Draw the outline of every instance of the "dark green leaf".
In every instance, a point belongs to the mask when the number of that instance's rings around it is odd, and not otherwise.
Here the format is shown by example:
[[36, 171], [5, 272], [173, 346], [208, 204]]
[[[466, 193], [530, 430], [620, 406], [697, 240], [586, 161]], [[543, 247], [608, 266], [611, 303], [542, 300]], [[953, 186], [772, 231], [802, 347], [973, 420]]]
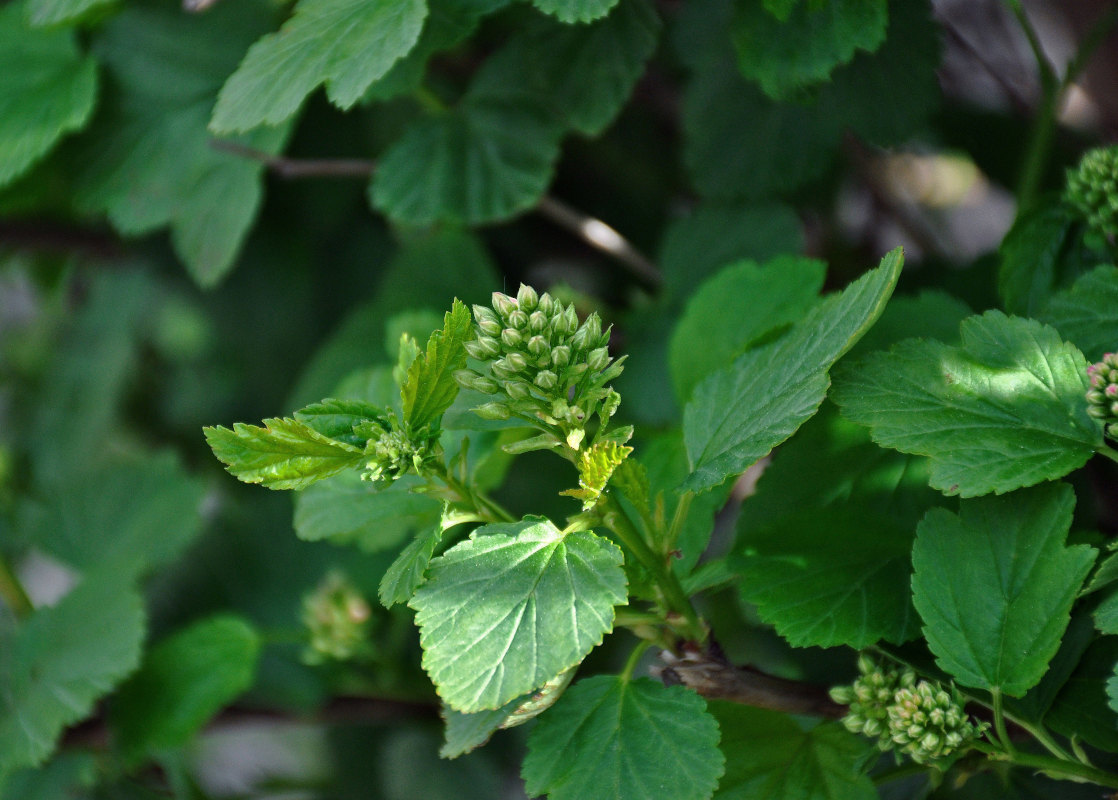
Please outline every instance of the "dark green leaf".
[[534, 517], [517, 524], [485, 526], [429, 564], [429, 577], [410, 601], [420, 628], [425, 668], [448, 706], [467, 713], [496, 708], [532, 690], [581, 661], [612, 627], [615, 606], [625, 602], [626, 593], [621, 551], [611, 542], [584, 530], [564, 535], [549, 521]]
[[1099, 361], [1105, 353], [1118, 350], [1118, 266], [1100, 266], [1079, 278], [1070, 288], [1057, 292], [1051, 299], [1038, 318], [1056, 328], [1064, 338], [1077, 346], [1090, 362]]
[[947, 493], [967, 497], [994, 492], [1004, 492], [1060, 477], [1083, 465], [1101, 443], [1101, 427], [1086, 414], [1086, 361], [1075, 347], [1061, 341], [1056, 331], [1032, 320], [1008, 317], [996, 310], [965, 320], [960, 328], [961, 346], [953, 347], [934, 340], [909, 340], [838, 370], [833, 397], [847, 418], [870, 427], [875, 442], [904, 452], [930, 456], [933, 464], [931, 485]]
[[848, 732], [837, 722], [824, 723], [807, 730], [790, 717], [782, 713], [725, 702], [713, 702], [711, 708], [722, 730], [722, 747], [727, 756], [727, 769], [715, 796], [716, 800], [877, 800], [878, 794], [871, 780], [859, 767], [874, 749], [871, 743]]
[[238, 617], [218, 616], [196, 623], [164, 639], [149, 651], [139, 671], [120, 688], [112, 707], [112, 723], [122, 749], [133, 758], [186, 744], [211, 717], [253, 684], [260, 644], [257, 633], [248, 623]]
[[442, 758], [455, 758], [471, 751], [485, 744], [524, 700], [517, 697], [499, 709], [482, 711], [470, 714], [464, 714], [444, 705], [442, 712], [445, 719], [445, 741], [439, 752]]
[[533, 4], [540, 10], [555, 17], [565, 23], [590, 22], [608, 14], [613, 7], [618, 4], [618, 0], [532, 0]]
[[873, 325], [891, 294], [904, 259], [899, 248], [883, 258], [880, 267], [867, 273], [841, 292], [819, 304], [781, 340], [745, 352], [730, 367], [710, 375], [696, 389], [684, 415], [684, 432], [692, 473], [684, 487], [699, 491], [719, 484], [729, 476], [741, 472], [786, 439], [817, 410], [829, 386], [828, 370]]
[[1099, 603], [1094, 612], [1095, 623], [1098, 630], [1105, 634], [1118, 634], [1118, 592], [1112, 592]]
[[591, 797], [603, 800], [700, 800], [711, 796], [725, 765], [718, 747], [719, 727], [700, 696], [681, 686], [668, 687], [649, 679], [628, 680], [605, 675], [582, 680], [565, 693], [532, 730], [522, 770], [528, 794], [534, 796], [546, 793], [551, 800], [583, 800]]
[[0, 797], [16, 800], [54, 800], [84, 797], [81, 792], [92, 788], [97, 781], [98, 775], [96, 758], [92, 753], [63, 752], [47, 763], [37, 768], [25, 768], [17, 771], [5, 778], [0, 774]]
[[673, 333], [669, 348], [669, 362], [677, 397], [683, 404], [689, 399], [695, 386], [708, 375], [729, 365], [733, 359], [766, 334], [798, 320], [816, 300], [827, 268], [823, 262], [794, 256], [784, 256], [760, 266], [752, 262], [740, 262], [727, 267], [704, 282], [691, 298]]
[[142, 599], [133, 589], [121, 585], [110, 572], [84, 578], [81, 584], [53, 607], [39, 609], [16, 630], [0, 633], [0, 738], [0, 774], [19, 767], [39, 765], [52, 751], [63, 729], [89, 715], [96, 700], [104, 695], [139, 664], [145, 628]]
[[1061, 277], [1061, 261], [1068, 246], [1073, 219], [1069, 211], [1061, 205], [1049, 201], [1020, 216], [1006, 235], [999, 250], [1001, 261], [998, 276], [998, 290], [1007, 311], [1015, 314], [1030, 315], [1037, 314], [1047, 304]]
[[204, 428], [206, 439], [217, 458], [227, 465], [228, 471], [244, 482], [261, 484], [270, 489], [302, 489], [321, 479], [334, 475], [348, 468], [360, 465], [364, 459], [363, 452], [357, 448], [322, 435], [308, 425], [289, 418], [264, 419], [264, 428], [236, 422], [232, 430], [221, 426]]
[[216, 132], [243, 132], [264, 124], [277, 125], [293, 115], [310, 92], [325, 83], [327, 95], [334, 104], [346, 110], [359, 100], [372, 83], [386, 73], [398, 59], [407, 54], [417, 42], [428, 10], [423, 0], [300, 0], [293, 14], [279, 31], [265, 36], [252, 45], [241, 64], [221, 89], [210, 126]]
[[1045, 718], [1045, 723], [1057, 732], [1110, 752], [1118, 752], [1118, 714], [1109, 700], [1113, 695], [1115, 667], [1118, 662], [1118, 638], [1104, 637], [1095, 641], [1087, 651], [1079, 665], [1061, 691]]
[[1107, 679], [1106, 688], [1109, 708], [1118, 715], [1118, 662], [1116, 662], [1112, 675]]
[[407, 603], [425, 579], [425, 574], [434, 552], [443, 535], [443, 530], [439, 527], [434, 526], [420, 534], [403, 550], [386, 571], [379, 585], [378, 595], [381, 602], [387, 609], [398, 603]]
[[873, 52], [884, 42], [889, 15], [886, 0], [831, 0], [825, 4], [803, 3], [788, 11], [784, 19], [778, 20], [769, 10], [753, 0], [737, 0], [731, 36], [737, 52], [737, 64], [743, 75], [758, 82], [767, 94], [777, 99], [785, 98], [810, 85], [825, 81], [836, 66], [849, 62], [858, 50]]
[[358, 448], [363, 448], [368, 440], [352, 431], [354, 426], [363, 422], [384, 420], [384, 409], [364, 400], [327, 398], [295, 412], [294, 416], [297, 421], [305, 424], [324, 436]]
[[1083, 545], [1064, 547], [1075, 504], [1074, 494], [1068, 485], [1054, 482], [1001, 497], [985, 497], [961, 502], [959, 514], [933, 508], [919, 525], [913, 553], [914, 574], [912, 582], [915, 605], [925, 623], [924, 633], [939, 665], [964, 686], [995, 690], [1018, 697], [1041, 680], [1068, 624], [1071, 606], [1093, 562], [1097, 551]]
[[744, 555], [740, 564], [742, 598], [756, 605], [759, 616], [795, 647], [845, 645], [859, 650], [883, 640], [899, 644], [917, 635], [919, 622], [912, 607], [910, 587], [912, 531], [883, 516], [859, 507], [844, 507], [821, 514], [816, 510], [793, 513], [765, 527], [744, 530], [738, 541]]
[[458, 385], [453, 376], [454, 372], [465, 368], [467, 356], [463, 345], [474, 337], [472, 317], [466, 306], [456, 299], [445, 316], [442, 329], [431, 334], [426, 350], [411, 363], [407, 373], [407, 380], [402, 389], [404, 419], [410, 429], [416, 431], [434, 422], [450, 407], [458, 393]]
[[97, 73], [95, 60], [82, 55], [70, 30], [32, 30], [26, 24], [24, 4], [13, 2], [0, 7], [0, 187], [5, 185], [23, 173], [48, 152], [61, 137], [84, 126], [93, 110], [97, 91]]

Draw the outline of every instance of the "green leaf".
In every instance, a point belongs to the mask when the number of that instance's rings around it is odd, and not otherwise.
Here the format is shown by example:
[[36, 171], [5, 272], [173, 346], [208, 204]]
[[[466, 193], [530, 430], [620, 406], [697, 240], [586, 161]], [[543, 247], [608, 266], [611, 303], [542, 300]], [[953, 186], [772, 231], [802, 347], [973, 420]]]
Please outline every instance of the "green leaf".
[[1106, 684], [1106, 690], [1109, 708], [1118, 715], [1118, 662], [1116, 662], [1114, 669]]
[[96, 62], [91, 57], [83, 57], [70, 30], [33, 30], [26, 25], [24, 5], [15, 1], [0, 8], [0, 188], [24, 173], [53, 147], [61, 137], [84, 126], [93, 110], [97, 92]]
[[824, 723], [807, 730], [786, 714], [717, 700], [709, 705], [722, 730], [722, 747], [727, 756], [727, 767], [715, 798], [721, 800], [877, 800], [878, 794], [871, 779], [859, 768], [874, 749], [871, 743], [848, 732], [837, 722]]
[[960, 323], [974, 313], [966, 303], [954, 296], [938, 290], [925, 290], [914, 296], [894, 296], [882, 315], [872, 328], [850, 352], [849, 357], [851, 361], [873, 350], [884, 350], [905, 339], [916, 337], [937, 339], [952, 344], [957, 341]]
[[324, 436], [358, 448], [363, 448], [368, 440], [352, 431], [355, 425], [370, 421], [384, 422], [385, 418], [384, 409], [363, 400], [327, 398], [295, 412], [294, 416], [297, 421], [305, 424]]
[[216, 457], [227, 465], [228, 471], [243, 482], [261, 484], [270, 489], [302, 489], [321, 479], [334, 475], [348, 468], [360, 465], [364, 459], [362, 450], [322, 435], [308, 425], [289, 418], [264, 419], [264, 428], [236, 422], [232, 430], [221, 426], [203, 428], [206, 438]]
[[155, 567], [170, 563], [198, 536], [203, 526], [201, 511], [205, 490], [203, 483], [187, 473], [173, 454], [168, 452], [135, 460], [116, 463], [75, 475], [63, 484], [52, 484], [40, 505], [27, 507], [22, 521], [27, 540], [73, 567], [83, 571], [99, 567], [111, 570], [123, 583]]
[[1100, 425], [1086, 414], [1086, 361], [1074, 346], [1062, 342], [1055, 330], [1039, 323], [991, 311], [965, 320], [960, 327], [960, 347], [932, 340], [906, 340], [887, 352], [877, 352], [838, 371], [833, 396], [847, 418], [869, 427], [876, 443], [902, 451], [932, 458], [932, 486], [947, 493], [967, 497], [994, 492], [1000, 493], [1060, 477], [1083, 465], [1102, 442]]
[[744, 76], [758, 82], [768, 96], [778, 99], [785, 98], [810, 85], [825, 81], [836, 66], [850, 62], [858, 50], [873, 52], [884, 42], [889, 15], [886, 0], [830, 0], [824, 4], [800, 3], [779, 21], [769, 10], [753, 0], [737, 0], [731, 35], [737, 54], [738, 66]]
[[111, 4], [112, 0], [26, 0], [26, 15], [31, 27], [51, 27], [58, 26], [63, 23], [77, 23], [88, 10]]
[[1054, 482], [1001, 497], [985, 497], [961, 502], [958, 516], [941, 508], [930, 510], [918, 527], [913, 554], [914, 573], [912, 583], [915, 605], [925, 623], [924, 632], [938, 665], [964, 686], [995, 690], [1018, 697], [1041, 680], [1068, 624], [1071, 606], [1095, 558], [1096, 550], [1083, 545], [1064, 547], [1075, 504], [1075, 495], [1068, 485]]
[[384, 153], [370, 187], [371, 204], [398, 223], [420, 226], [442, 221], [473, 225], [504, 220], [535, 205], [550, 183], [561, 131], [547, 111], [534, 103], [469, 98], [451, 111], [417, 121]]
[[0, 632], [0, 745], [0, 774], [19, 767], [39, 765], [52, 751], [63, 729], [89, 715], [95, 703], [139, 664], [145, 628], [142, 599], [132, 588], [122, 587], [114, 574], [104, 573], [88, 577], [53, 607], [39, 609], [16, 630]]
[[719, 484], [729, 476], [741, 472], [786, 439], [817, 410], [828, 389], [828, 370], [872, 325], [879, 316], [898, 279], [904, 258], [899, 248], [884, 257], [880, 265], [837, 294], [820, 303], [784, 337], [768, 345], [747, 351], [726, 369], [714, 373], [697, 386], [684, 414], [684, 432], [692, 473], [684, 485], [688, 489], [700, 491]]
[[782, 21], [787, 20], [792, 12], [800, 2], [802, 0], [763, 0], [764, 8], [776, 18]]
[[1098, 630], [1105, 634], [1118, 634], [1118, 592], [1113, 592], [1099, 603], [1094, 612], [1095, 623]]
[[417, 43], [428, 9], [424, 0], [300, 0], [292, 16], [278, 32], [266, 35], [252, 45], [241, 64], [221, 89], [210, 126], [214, 132], [243, 132], [264, 124], [276, 125], [294, 115], [308, 94], [324, 83], [328, 98], [337, 106], [346, 110], [356, 103], [375, 80], [382, 76]]
[[1048, 202], [1039, 205], [1018, 218], [1003, 240], [999, 250], [1001, 261], [998, 274], [998, 292], [1007, 311], [1014, 314], [1035, 315], [1044, 308], [1061, 278], [1062, 262], [1068, 248], [1074, 221], [1070, 212], [1058, 202]]
[[308, 541], [328, 540], [335, 544], [354, 544], [365, 552], [375, 552], [395, 548], [412, 532], [437, 523], [441, 505], [433, 498], [407, 491], [415, 483], [413, 478], [403, 478], [388, 485], [362, 480], [357, 471], [348, 471], [317, 483], [295, 496], [294, 528], [299, 538]]
[[615, 606], [627, 600], [621, 550], [609, 541], [584, 530], [564, 535], [550, 522], [540, 518], [529, 518], [517, 524], [485, 526], [429, 564], [429, 577], [409, 603], [415, 610], [424, 651], [423, 664], [444, 700], [454, 709], [468, 713], [496, 708], [532, 690], [581, 661], [612, 627]]
[[452, 404], [458, 393], [458, 385], [453, 376], [454, 372], [466, 367], [465, 343], [474, 337], [473, 324], [469, 309], [457, 298], [445, 316], [442, 329], [431, 334], [425, 354], [418, 356], [411, 364], [407, 373], [407, 380], [402, 389], [404, 419], [410, 429], [416, 431], [435, 422]]
[[62, 752], [47, 763], [37, 768], [24, 768], [6, 776], [0, 775], [0, 797], [22, 800], [58, 800], [62, 798], [79, 798], [87, 796], [83, 791], [92, 789], [98, 780], [98, 765], [95, 757], [91, 752]]
[[553, 16], [565, 23], [590, 22], [609, 14], [612, 8], [618, 4], [618, 0], [532, 0], [533, 5], [542, 12]]
[[1100, 360], [1104, 354], [1118, 349], [1118, 266], [1100, 266], [1079, 278], [1070, 288], [1057, 292], [1037, 318], [1057, 329], [1065, 339], [1076, 345], [1084, 354], [1088, 360], [1094, 362]]
[[587, 136], [597, 136], [609, 126], [628, 99], [656, 47], [660, 28], [660, 21], [649, 0], [624, 0], [605, 20], [586, 26], [573, 26], [542, 20], [519, 31], [498, 52], [488, 59], [471, 83], [470, 94], [474, 97], [523, 98], [526, 94], [551, 110], [564, 125]]
[[440, 757], [452, 759], [472, 751], [487, 743], [494, 733], [501, 728], [504, 723], [525, 699], [521, 697], [515, 699], [498, 709], [482, 711], [470, 714], [461, 713], [445, 705], [441, 709], [445, 720], [445, 741], [439, 752]]
[[444, 531], [440, 526], [432, 526], [408, 544], [387, 569], [380, 582], [378, 592], [379, 600], [384, 607], [389, 608], [398, 603], [407, 603], [415, 593], [416, 589], [424, 582], [427, 569], [435, 549], [442, 539]]
[[[86, 147], [76, 181], [75, 201], [83, 210], [106, 213], [115, 228], [126, 236], [139, 235], [170, 225], [173, 248], [200, 286], [214, 286], [232, 268], [262, 202], [264, 164], [259, 160], [215, 149], [206, 126], [218, 89], [252, 40], [262, 31], [258, 5], [221, 4], [202, 15], [185, 15], [179, 10], [130, 7], [97, 30], [94, 49], [111, 74], [116, 93], [110, 94], [92, 129], [96, 136]], [[272, 155], [280, 151], [289, 133], [286, 127], [260, 130], [230, 143]]]
[[795, 647], [845, 645], [859, 650], [884, 640], [898, 645], [918, 634], [918, 621], [912, 606], [910, 590], [912, 531], [881, 514], [859, 507], [840, 507], [821, 514], [816, 510], [793, 513], [764, 527], [744, 530], [739, 539], [744, 555], [740, 561], [740, 589], [743, 599], [756, 605], [759, 616]]
[[246, 621], [234, 616], [217, 616], [193, 624], [162, 640], [148, 652], [139, 671], [121, 687], [113, 702], [111, 720], [120, 747], [133, 758], [186, 744], [210, 718], [253, 684], [261, 642], [257, 633]]
[[760, 266], [752, 262], [740, 262], [727, 267], [704, 282], [691, 298], [673, 332], [669, 348], [669, 362], [677, 397], [683, 403], [689, 399], [695, 386], [708, 375], [724, 367], [764, 335], [799, 319], [818, 298], [826, 270], [824, 262], [793, 256], [783, 256]]
[[1064, 736], [1072, 737], [1106, 751], [1118, 753], [1118, 715], [1112, 702], [1115, 666], [1118, 661], [1118, 639], [1103, 636], [1093, 643], [1059, 694], [1045, 717], [1045, 724]]
[[542, 716], [530, 735], [522, 772], [529, 796], [547, 794], [550, 800], [581, 800], [592, 797], [604, 800], [699, 800], [710, 797], [724, 769], [724, 760], [718, 748], [719, 730], [702, 697], [681, 686], [668, 687], [647, 678], [630, 681], [617, 676], [604, 675], [582, 680], [565, 693], [547, 714]]

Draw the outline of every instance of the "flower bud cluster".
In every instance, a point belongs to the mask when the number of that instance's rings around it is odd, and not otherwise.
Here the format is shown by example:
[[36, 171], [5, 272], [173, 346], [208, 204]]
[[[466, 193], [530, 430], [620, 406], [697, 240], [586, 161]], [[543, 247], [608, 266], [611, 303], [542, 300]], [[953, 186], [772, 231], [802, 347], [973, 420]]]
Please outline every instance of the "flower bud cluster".
[[962, 700], [953, 688], [949, 691], [932, 682], [918, 679], [912, 670], [884, 669], [863, 653], [858, 663], [861, 675], [852, 685], [834, 687], [830, 693], [833, 700], [850, 708], [842, 722], [848, 730], [876, 739], [880, 750], [896, 749], [907, 754], [917, 763], [926, 764], [943, 758], [960, 749], [981, 734], [985, 726], [972, 724], [964, 710]]
[[454, 374], [460, 386], [494, 396], [494, 400], [473, 410], [485, 419], [506, 419], [513, 415], [531, 418], [559, 428], [570, 446], [578, 450], [588, 421], [596, 412], [605, 420], [616, 410], [621, 397], [605, 385], [620, 374], [623, 359], [613, 360], [608, 351], [610, 329], [604, 330], [596, 312], [580, 324], [574, 305], [566, 305], [545, 293], [540, 295], [530, 287], [522, 284], [515, 298], [495, 291], [491, 307], [473, 306], [477, 339], [465, 344], [468, 355], [487, 365], [487, 374], [467, 369]]
[[1093, 149], [1085, 154], [1076, 168], [1068, 171], [1065, 198], [1068, 203], [1085, 218], [1090, 232], [1100, 238], [1113, 240], [1118, 233], [1118, 146]]
[[409, 473], [422, 474], [427, 465], [438, 458], [438, 439], [425, 434], [411, 435], [399, 425], [394, 414], [382, 421], [365, 423], [355, 426], [355, 433], [366, 438], [365, 454], [368, 459], [361, 477], [366, 480], [392, 482]]
[[318, 664], [333, 660], [348, 660], [368, 648], [368, 636], [371, 613], [370, 606], [354, 586], [340, 573], [332, 571], [314, 591], [303, 599], [302, 618], [310, 634], [310, 643], [303, 655], [305, 663]]
[[1088, 405], [1087, 412], [1090, 416], [1101, 420], [1107, 425], [1118, 423], [1118, 353], [1106, 353], [1100, 362], [1090, 365], [1087, 370], [1090, 387], [1086, 395]]

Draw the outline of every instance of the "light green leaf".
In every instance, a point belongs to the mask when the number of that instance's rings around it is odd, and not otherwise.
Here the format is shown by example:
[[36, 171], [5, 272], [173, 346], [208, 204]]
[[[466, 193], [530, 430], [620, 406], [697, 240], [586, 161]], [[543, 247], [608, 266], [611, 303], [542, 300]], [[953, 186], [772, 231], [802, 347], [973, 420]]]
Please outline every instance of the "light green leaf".
[[487, 743], [492, 736], [496, 732], [523, 701], [522, 697], [515, 699], [498, 709], [482, 711], [470, 714], [461, 713], [445, 705], [441, 709], [445, 720], [445, 742], [438, 753], [443, 758], [452, 759], [472, 751]]
[[81, 584], [53, 607], [39, 609], [16, 630], [0, 632], [0, 746], [0, 774], [16, 768], [39, 765], [53, 750], [57, 739], [65, 727], [79, 721], [92, 711], [95, 701], [108, 692], [139, 664], [145, 628], [142, 599], [133, 589], [123, 586], [110, 572], [84, 578]]
[[389, 608], [398, 603], [407, 603], [425, 579], [425, 575], [435, 549], [442, 539], [444, 531], [440, 526], [432, 526], [407, 545], [388, 568], [379, 584], [378, 597], [384, 607]]
[[[97, 30], [94, 47], [118, 88], [94, 124], [97, 141], [88, 145], [76, 179], [75, 202], [86, 211], [106, 213], [116, 229], [126, 235], [141, 235], [169, 224], [175, 250], [200, 286], [214, 286], [233, 266], [262, 201], [263, 162], [215, 149], [206, 125], [217, 91], [250, 42], [261, 32], [262, 16], [250, 1], [245, 4], [221, 4], [202, 15], [184, 15], [179, 10], [130, 7]], [[288, 127], [263, 129], [231, 142], [235, 146], [246, 146], [268, 154], [278, 153], [287, 137]]]
[[1110, 700], [1114, 693], [1115, 666], [1118, 662], [1118, 639], [1103, 636], [1094, 641], [1062, 689], [1044, 719], [1045, 724], [1064, 736], [1075, 737], [1080, 741], [1113, 753], [1118, 753], [1118, 713]]
[[21, 3], [13, 2], [0, 7], [0, 188], [24, 173], [50, 150], [62, 136], [83, 127], [92, 112], [97, 92], [97, 74], [95, 60], [82, 56], [71, 30], [30, 30], [25, 21], [25, 9]]
[[358, 448], [363, 448], [368, 440], [352, 431], [355, 425], [369, 421], [385, 421], [385, 413], [383, 409], [364, 400], [327, 398], [317, 403], [312, 404], [294, 413], [296, 420], [309, 426], [324, 436]]
[[840, 507], [821, 514], [815, 509], [790, 514], [764, 527], [744, 530], [738, 540], [743, 553], [740, 563], [740, 589], [743, 599], [756, 605], [759, 616], [795, 647], [845, 645], [859, 650], [884, 640], [898, 645], [918, 634], [919, 622], [912, 607], [910, 590], [912, 531], [884, 516], [860, 507]]
[[1047, 323], [1058, 330], [1064, 338], [1077, 346], [1089, 361], [1099, 361], [1105, 353], [1118, 350], [1118, 267], [1106, 265], [1097, 268], [1079, 278], [1070, 288], [1057, 292], [1038, 316], [1040, 320]]
[[234, 616], [217, 616], [193, 624], [162, 640], [148, 652], [139, 671], [121, 687], [113, 702], [111, 720], [119, 745], [131, 759], [186, 744], [210, 718], [253, 684], [261, 642], [257, 633], [246, 621]]
[[708, 375], [724, 367], [764, 335], [799, 319], [818, 298], [826, 270], [824, 262], [793, 256], [783, 256], [760, 266], [752, 262], [740, 262], [727, 267], [704, 282], [691, 298], [673, 332], [669, 348], [669, 363], [677, 398], [684, 403], [689, 399], [695, 386]]
[[1111, 592], [1096, 608], [1094, 612], [1095, 623], [1098, 630], [1105, 634], [1118, 634], [1118, 592]]
[[397, 222], [420, 226], [442, 221], [474, 225], [506, 219], [533, 206], [546, 191], [559, 150], [560, 128], [546, 110], [534, 103], [483, 99], [475, 101], [466, 100], [454, 110], [416, 122], [384, 153], [370, 187], [371, 204]]
[[206, 438], [218, 459], [225, 463], [229, 472], [245, 483], [259, 483], [270, 489], [302, 489], [321, 479], [334, 475], [348, 468], [360, 465], [364, 459], [362, 450], [322, 435], [309, 426], [290, 418], [264, 419], [264, 428], [236, 422], [232, 430], [221, 426], [203, 428]]
[[216, 132], [243, 132], [264, 124], [277, 125], [292, 116], [311, 92], [324, 82], [329, 100], [346, 110], [359, 100], [372, 83], [383, 75], [417, 43], [427, 11], [424, 0], [300, 0], [292, 16], [278, 32], [266, 35], [252, 45], [241, 64], [221, 89], [209, 128]]
[[722, 730], [722, 748], [728, 757], [726, 772], [714, 797], [718, 800], [877, 800], [878, 794], [871, 779], [859, 768], [874, 749], [871, 743], [848, 732], [837, 722], [824, 723], [806, 730], [787, 714], [719, 701], [709, 704]]
[[947, 493], [967, 497], [994, 492], [1000, 493], [1060, 477], [1083, 465], [1101, 443], [1101, 427], [1086, 414], [1085, 393], [1088, 389], [1085, 359], [1074, 346], [1063, 342], [1054, 330], [1039, 323], [991, 311], [965, 320], [960, 327], [960, 347], [932, 340], [906, 340], [887, 352], [877, 352], [838, 371], [833, 396], [846, 418], [869, 427], [876, 443], [902, 451], [931, 457], [933, 466], [930, 485]]
[[410, 601], [421, 633], [424, 666], [448, 706], [467, 713], [496, 708], [535, 689], [578, 662], [613, 628], [614, 607], [627, 599], [621, 551], [609, 541], [584, 530], [564, 535], [549, 520], [530, 518], [516, 524], [485, 526], [429, 564], [429, 577]]
[[38, 506], [28, 507], [23, 522], [25, 537], [39, 547], [80, 571], [100, 567], [111, 570], [122, 583], [150, 569], [171, 562], [203, 529], [201, 510], [205, 489], [201, 482], [187, 473], [173, 454], [168, 452], [131, 461], [119, 462], [77, 474], [63, 484], [52, 484], [53, 489]]
[[700, 491], [722, 483], [729, 475], [740, 473], [786, 439], [819, 408], [829, 385], [827, 373], [836, 360], [854, 345], [879, 316], [899, 277], [904, 257], [899, 248], [884, 256], [880, 266], [857, 280], [840, 293], [819, 304], [784, 337], [771, 344], [749, 350], [726, 369], [714, 373], [697, 386], [684, 414], [684, 432], [692, 473], [683, 486]]
[[589, 26], [571, 26], [544, 19], [523, 29], [512, 37], [501, 50], [488, 59], [471, 83], [470, 96], [516, 99], [526, 94], [548, 108], [567, 126], [587, 136], [596, 136], [607, 128], [625, 104], [657, 45], [660, 21], [649, 0], [624, 0], [606, 19]]
[[474, 335], [471, 313], [462, 302], [455, 299], [451, 310], [445, 314], [442, 329], [431, 334], [425, 353], [414, 359], [407, 371], [407, 380], [402, 389], [404, 419], [410, 429], [416, 431], [435, 422], [450, 407], [458, 393], [458, 385], [453, 376], [453, 372], [465, 368], [467, 358], [464, 346]]
[[766, 8], [753, 0], [737, 0], [731, 35], [737, 54], [738, 67], [747, 78], [757, 81], [768, 95], [777, 99], [785, 98], [806, 87], [826, 80], [836, 66], [850, 62], [858, 50], [873, 52], [884, 42], [889, 15], [886, 0], [829, 0], [825, 4], [803, 3], [790, 10], [784, 9], [784, 19], [779, 20]]
[[958, 516], [943, 509], [932, 509], [919, 524], [913, 554], [914, 573], [912, 583], [915, 605], [925, 623], [924, 633], [939, 665], [964, 686], [995, 690], [1018, 697], [1041, 680], [1068, 624], [1071, 606], [1095, 558], [1096, 550], [1083, 545], [1064, 547], [1075, 504], [1074, 494], [1068, 485], [1054, 482], [1001, 497], [985, 497], [961, 502]]
[[590, 22], [609, 14], [612, 8], [618, 4], [618, 0], [532, 0], [533, 5], [541, 11], [555, 17], [565, 23]]
[[294, 528], [299, 538], [308, 541], [329, 540], [335, 544], [354, 544], [367, 553], [395, 548], [412, 532], [437, 523], [441, 505], [433, 498], [408, 491], [415, 478], [402, 478], [387, 485], [363, 480], [356, 471], [348, 471], [312, 485], [295, 496]]
[[711, 795], [724, 769], [724, 760], [718, 748], [719, 728], [701, 696], [681, 686], [668, 687], [647, 678], [631, 681], [615, 676], [604, 675], [582, 680], [564, 694], [552, 709], [542, 716], [529, 737], [528, 752], [521, 769], [529, 796], [547, 794], [550, 800], [583, 800], [591, 797], [602, 800], [703, 800]]

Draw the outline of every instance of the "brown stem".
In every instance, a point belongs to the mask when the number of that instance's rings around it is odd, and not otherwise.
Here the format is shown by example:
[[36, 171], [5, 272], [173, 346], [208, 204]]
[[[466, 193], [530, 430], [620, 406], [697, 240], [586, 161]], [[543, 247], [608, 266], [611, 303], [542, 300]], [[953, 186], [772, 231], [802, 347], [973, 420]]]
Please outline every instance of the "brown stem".
[[660, 656], [665, 665], [659, 669], [659, 678], [668, 685], [684, 685], [706, 698], [724, 700], [769, 710], [839, 719], [847, 713], [846, 707], [831, 700], [825, 687], [771, 676], [750, 667], [736, 667], [728, 662], [715, 646], [707, 651], [689, 651], [677, 656], [665, 650]]

